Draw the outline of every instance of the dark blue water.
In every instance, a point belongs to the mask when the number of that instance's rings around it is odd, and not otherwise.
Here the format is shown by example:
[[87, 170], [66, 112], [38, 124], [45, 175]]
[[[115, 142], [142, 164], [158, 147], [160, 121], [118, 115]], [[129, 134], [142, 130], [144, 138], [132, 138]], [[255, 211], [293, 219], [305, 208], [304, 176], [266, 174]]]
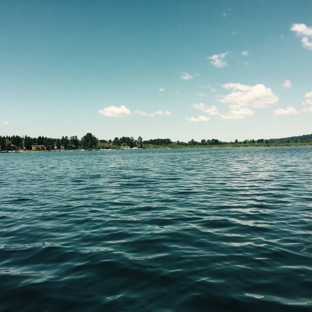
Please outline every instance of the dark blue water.
[[126, 151], [0, 154], [0, 311], [7, 311], [312, 311], [312, 147], [273, 148], [245, 148], [145, 151]]

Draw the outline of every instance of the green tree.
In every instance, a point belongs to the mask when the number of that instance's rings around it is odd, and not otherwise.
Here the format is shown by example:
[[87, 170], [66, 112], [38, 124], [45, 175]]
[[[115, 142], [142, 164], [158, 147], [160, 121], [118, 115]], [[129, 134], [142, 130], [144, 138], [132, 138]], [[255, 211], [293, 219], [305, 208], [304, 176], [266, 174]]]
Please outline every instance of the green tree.
[[121, 145], [121, 143], [118, 137], [115, 137], [112, 143], [114, 144], [112, 145], [119, 146]]
[[60, 139], [56, 139], [55, 144], [55, 145], [57, 148], [58, 149], [62, 148], [61, 147], [61, 140]]
[[5, 143], [4, 150], [11, 150], [11, 144], [12, 144], [8, 137], [5, 138]]
[[138, 146], [139, 148], [143, 148], [143, 139], [140, 135], [137, 140]]
[[95, 136], [90, 133], [88, 133], [81, 139], [82, 147], [85, 149], [93, 149], [98, 147], [98, 140]]
[[16, 145], [18, 147], [22, 147], [22, 143], [23, 139], [19, 136], [12, 136], [11, 139], [12, 144]]
[[191, 139], [188, 143], [188, 145], [192, 146], [197, 145], [198, 145], [198, 142], [193, 139]]
[[24, 148], [28, 149], [26, 150], [31, 150], [32, 140], [29, 136], [25, 135], [23, 144], [24, 146]]
[[44, 137], [43, 136], [39, 136], [37, 139], [37, 144], [40, 145], [44, 145]]
[[78, 149], [79, 145], [79, 140], [77, 136], [71, 136], [69, 142], [69, 148], [72, 149]]
[[62, 136], [61, 141], [61, 146], [65, 147], [64, 148], [64, 149], [68, 149], [69, 142], [68, 137], [69, 136]]
[[0, 137], [0, 150], [3, 151], [5, 150], [5, 137]]
[[213, 145], [219, 144], [220, 141], [217, 139], [212, 139], [211, 142], [212, 146]]
[[135, 146], [136, 142], [134, 138], [135, 137], [131, 137], [129, 141], [129, 146], [132, 148]]

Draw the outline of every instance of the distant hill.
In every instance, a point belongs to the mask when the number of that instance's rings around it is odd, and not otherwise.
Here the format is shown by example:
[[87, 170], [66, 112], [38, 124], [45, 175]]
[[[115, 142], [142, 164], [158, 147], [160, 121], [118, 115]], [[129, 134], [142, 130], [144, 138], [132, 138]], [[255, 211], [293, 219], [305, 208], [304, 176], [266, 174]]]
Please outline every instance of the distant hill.
[[307, 134], [309, 135], [293, 136], [294, 137], [278, 138], [270, 139], [269, 141], [273, 143], [290, 143], [294, 142], [297, 143], [301, 143], [312, 142], [312, 134]]

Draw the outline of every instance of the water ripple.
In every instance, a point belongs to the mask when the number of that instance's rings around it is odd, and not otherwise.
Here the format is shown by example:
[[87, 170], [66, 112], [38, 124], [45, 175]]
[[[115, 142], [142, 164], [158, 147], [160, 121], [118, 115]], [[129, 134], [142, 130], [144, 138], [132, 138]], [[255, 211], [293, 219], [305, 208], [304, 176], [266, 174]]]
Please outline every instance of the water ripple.
[[262, 311], [266, 309], [273, 311], [311, 311], [312, 267], [312, 147], [285, 147], [280, 148], [264, 148], [128, 151], [69, 153], [36, 153], [0, 154], [1, 173], [0, 184], [0, 310], [7, 311], [206, 311]]

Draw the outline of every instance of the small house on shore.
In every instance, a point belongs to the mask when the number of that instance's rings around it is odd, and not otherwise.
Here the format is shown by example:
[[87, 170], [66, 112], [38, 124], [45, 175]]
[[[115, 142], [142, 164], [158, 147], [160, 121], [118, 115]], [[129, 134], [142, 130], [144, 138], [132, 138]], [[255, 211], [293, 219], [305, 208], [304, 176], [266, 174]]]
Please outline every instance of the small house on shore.
[[45, 151], [46, 149], [47, 148], [43, 145], [32, 145], [32, 150], [35, 151]]

